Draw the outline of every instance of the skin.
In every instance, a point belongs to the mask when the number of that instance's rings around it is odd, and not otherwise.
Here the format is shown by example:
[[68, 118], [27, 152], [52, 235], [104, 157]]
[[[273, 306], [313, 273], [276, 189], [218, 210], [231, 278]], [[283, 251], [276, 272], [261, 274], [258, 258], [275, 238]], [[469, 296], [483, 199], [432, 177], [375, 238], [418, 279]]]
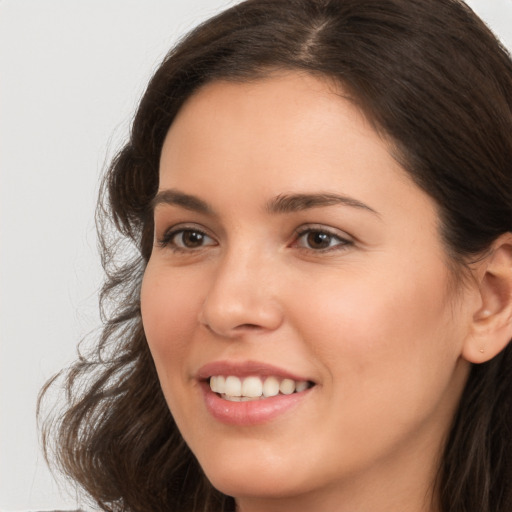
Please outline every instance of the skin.
[[[416, 186], [391, 155], [389, 144], [373, 130], [361, 113], [328, 82], [305, 74], [287, 73], [248, 83], [215, 82], [205, 86], [187, 101], [167, 134], [161, 157], [159, 191], [174, 190], [194, 196], [209, 205], [208, 213], [163, 200], [155, 206], [155, 246], [145, 274], [141, 294], [143, 323], [165, 397], [180, 430], [214, 487], [236, 498], [240, 511], [415, 512], [436, 510], [432, 488], [440, 452], [468, 374], [469, 363], [462, 355], [478, 302], [466, 287], [455, 286], [440, 235], [435, 202]], [[268, 423], [250, 426], [226, 425], [214, 419], [206, 409], [196, 373], [204, 364], [218, 360], [266, 362], [310, 379], [316, 384], [298, 405]], [[270, 212], [265, 205], [280, 195], [315, 193], [344, 195], [365, 205], [334, 204], [285, 212]], [[309, 244], [312, 238], [297, 229], [331, 233], [326, 251]], [[187, 237], [199, 231], [206, 235], [201, 243], [185, 246], [182, 232], [166, 237], [171, 230], [187, 229]]]

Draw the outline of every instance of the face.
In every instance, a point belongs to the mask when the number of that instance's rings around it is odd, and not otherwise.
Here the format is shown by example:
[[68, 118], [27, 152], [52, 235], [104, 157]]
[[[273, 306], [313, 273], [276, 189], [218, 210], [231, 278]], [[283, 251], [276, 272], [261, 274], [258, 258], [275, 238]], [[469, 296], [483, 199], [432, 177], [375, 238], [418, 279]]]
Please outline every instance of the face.
[[467, 365], [460, 357], [462, 341], [467, 334], [466, 313], [460, 290], [456, 293], [440, 237], [435, 204], [410, 179], [391, 156], [388, 145], [349, 101], [325, 81], [303, 74], [289, 73], [246, 84], [217, 82], [206, 85], [185, 104], [167, 135], [161, 156], [159, 192], [154, 204], [155, 243], [142, 286], [142, 311], [144, 327], [165, 397], [180, 431], [214, 486], [248, 506], [256, 500], [282, 500], [311, 497], [355, 496], [369, 485], [378, 497], [402, 484], [402, 494], [419, 492], [423, 497], [435, 469], [435, 461], [467, 376]]

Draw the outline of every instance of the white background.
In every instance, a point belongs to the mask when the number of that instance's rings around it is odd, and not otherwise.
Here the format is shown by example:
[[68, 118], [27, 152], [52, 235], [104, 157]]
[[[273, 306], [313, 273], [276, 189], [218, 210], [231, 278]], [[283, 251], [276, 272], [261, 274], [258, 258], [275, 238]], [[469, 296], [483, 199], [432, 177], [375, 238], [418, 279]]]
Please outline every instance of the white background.
[[[48, 472], [39, 449], [35, 418], [36, 395], [46, 379], [74, 358], [76, 343], [99, 324], [97, 309], [97, 291], [102, 279], [97, 253], [93, 218], [99, 179], [106, 162], [121, 145], [127, 133], [130, 119], [151, 73], [175, 40], [199, 22], [236, 1], [219, 0], [0, 0], [0, 511], [37, 510], [78, 507], [77, 500], [60, 490]], [[491, 26], [508, 47], [512, 49], [512, 0], [471, 0], [470, 4]]]

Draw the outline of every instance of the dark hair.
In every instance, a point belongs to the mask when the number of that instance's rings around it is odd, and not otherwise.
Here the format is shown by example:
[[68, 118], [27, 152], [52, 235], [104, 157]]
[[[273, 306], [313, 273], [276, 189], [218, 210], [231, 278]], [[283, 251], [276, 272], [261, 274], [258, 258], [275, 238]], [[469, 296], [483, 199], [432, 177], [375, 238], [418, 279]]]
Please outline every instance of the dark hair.
[[[500, 234], [512, 231], [512, 65], [509, 55], [485, 25], [461, 0], [250, 0], [236, 5], [195, 29], [168, 54], [151, 80], [134, 119], [130, 139], [117, 156], [106, 175], [98, 215], [106, 280], [101, 296], [106, 323], [95, 352], [81, 358], [63, 374], [69, 408], [44, 427], [43, 434], [47, 455], [55, 448], [61, 469], [78, 482], [104, 511], [195, 511], [234, 510], [234, 501], [213, 488], [180, 435], [165, 402], [141, 324], [139, 297], [141, 279], [153, 245], [153, 222], [150, 204], [157, 190], [159, 159], [164, 138], [180, 107], [201, 85], [215, 80], [248, 81], [268, 76], [272, 71], [297, 70], [333, 79], [390, 142], [396, 157], [414, 181], [436, 201], [441, 221], [441, 234], [454, 267], [459, 268], [487, 249]], [[511, 345], [488, 363], [473, 366], [440, 463], [436, 486], [443, 512], [509, 512], [512, 508], [512, 349]], [[108, 229], [114, 223], [118, 236]]]

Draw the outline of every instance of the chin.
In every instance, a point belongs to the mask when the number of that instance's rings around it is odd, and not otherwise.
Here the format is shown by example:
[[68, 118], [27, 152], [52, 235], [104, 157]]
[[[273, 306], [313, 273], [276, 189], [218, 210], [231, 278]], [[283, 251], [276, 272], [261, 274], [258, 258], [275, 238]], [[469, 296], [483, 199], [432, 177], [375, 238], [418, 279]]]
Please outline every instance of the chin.
[[278, 499], [299, 494], [294, 486], [289, 486], [290, 482], [285, 483], [278, 480], [266, 477], [262, 481], [255, 474], [248, 474], [244, 476], [231, 474], [224, 474], [220, 475], [216, 474], [208, 477], [213, 486], [222, 493], [236, 498], [247, 497], [265, 499]]
[[299, 494], [305, 491], [305, 483], [301, 479], [297, 472], [290, 468], [286, 469], [272, 468], [270, 463], [263, 467], [259, 464], [244, 463], [238, 464], [226, 459], [224, 463], [211, 465], [203, 468], [207, 477], [213, 486], [224, 494], [235, 497], [282, 498]]

